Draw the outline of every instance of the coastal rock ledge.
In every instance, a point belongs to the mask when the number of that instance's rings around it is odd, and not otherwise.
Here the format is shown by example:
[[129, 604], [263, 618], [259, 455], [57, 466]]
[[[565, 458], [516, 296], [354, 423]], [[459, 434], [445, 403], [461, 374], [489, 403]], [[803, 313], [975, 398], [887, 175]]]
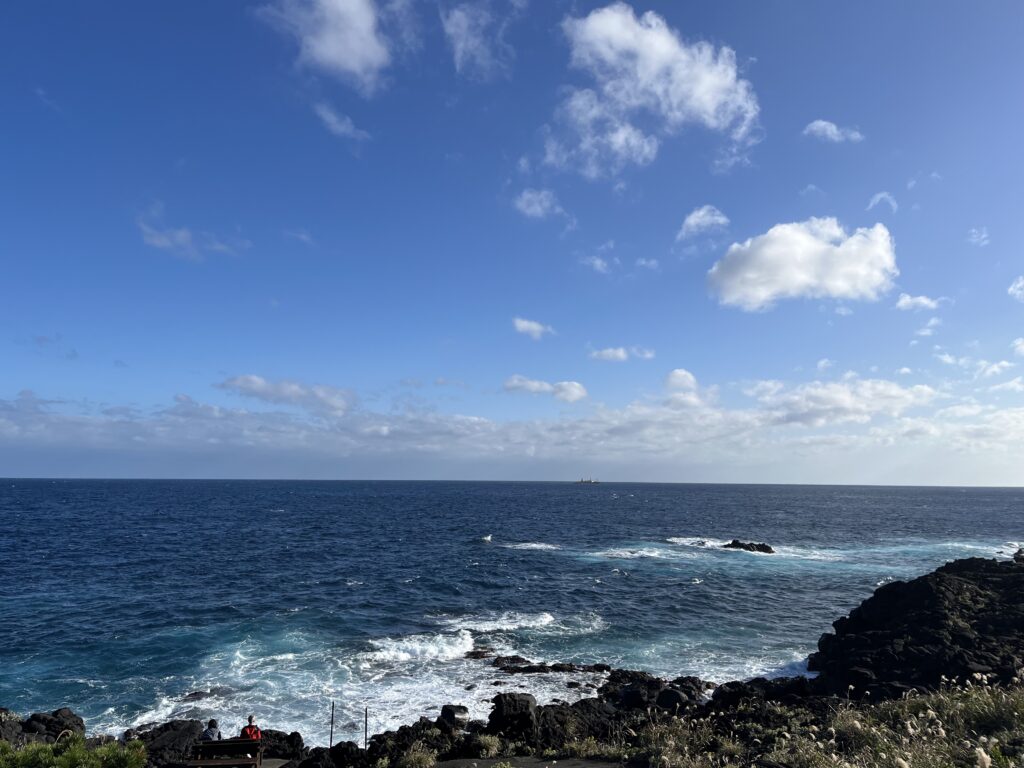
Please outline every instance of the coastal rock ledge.
[[[800, 705], [809, 711], [834, 712], [843, 700], [874, 701], [897, 698], [910, 691], [933, 691], [951, 680], [984, 676], [992, 683], [1015, 683], [1024, 664], [1024, 564], [1021, 557], [1006, 561], [971, 559], [955, 561], [913, 581], [887, 583], [847, 616], [834, 621], [835, 632], [823, 635], [808, 664], [819, 676], [731, 682], [716, 687], [691, 676], [667, 681], [639, 671], [610, 670], [594, 698], [539, 706], [531, 694], [507, 693], [496, 695], [488, 721], [469, 720], [466, 708], [453, 704], [445, 706], [436, 720], [422, 718], [417, 722], [370, 738], [367, 750], [351, 742], [308, 749], [299, 734], [266, 731], [266, 756], [288, 761], [282, 768], [373, 768], [378, 765], [405, 766], [407, 754], [426, 751], [440, 760], [479, 759], [500, 755], [558, 753], [568, 745], [591, 737], [598, 741], [635, 732], [631, 728], [682, 718], [726, 718], [736, 726], [754, 720], [763, 733], [772, 716], [766, 701]], [[197, 721], [176, 721], [124, 736], [144, 741], [151, 768], [165, 768], [182, 763], [197, 741], [203, 725]], [[0, 710], [0, 739], [16, 743], [55, 740], [63, 731], [84, 734], [83, 721], [68, 709], [21, 719], [7, 710]], [[527, 659], [507, 658], [496, 660], [511, 673], [533, 671]]]

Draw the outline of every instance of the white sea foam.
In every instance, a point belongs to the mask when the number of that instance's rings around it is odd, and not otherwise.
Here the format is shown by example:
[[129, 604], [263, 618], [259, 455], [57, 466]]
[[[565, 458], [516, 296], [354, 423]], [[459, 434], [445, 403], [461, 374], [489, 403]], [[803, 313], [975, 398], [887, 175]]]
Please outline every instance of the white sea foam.
[[372, 662], [404, 662], [414, 660], [448, 660], [461, 658], [474, 648], [473, 636], [468, 630], [462, 629], [453, 634], [422, 634], [393, 639], [389, 638], [370, 641], [375, 650], [360, 655], [362, 659]]
[[552, 614], [545, 612], [535, 614], [515, 612], [505, 612], [453, 618], [441, 618], [441, 623], [453, 629], [478, 633], [509, 632], [518, 630], [531, 629], [548, 626], [555, 622], [555, 618]]
[[533, 550], [554, 551], [562, 549], [562, 546], [540, 542], [525, 542], [523, 543], [518, 543], [501, 545], [505, 548], [517, 550]]

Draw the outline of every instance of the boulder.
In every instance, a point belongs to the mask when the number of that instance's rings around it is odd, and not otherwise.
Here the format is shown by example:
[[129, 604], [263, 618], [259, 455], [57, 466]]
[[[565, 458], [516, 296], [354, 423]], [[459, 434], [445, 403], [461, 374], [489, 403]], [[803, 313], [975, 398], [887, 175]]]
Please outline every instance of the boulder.
[[774, 549], [766, 543], [743, 542], [737, 539], [733, 539], [732, 541], [721, 546], [725, 548], [742, 550], [752, 552], [756, 552], [768, 554], [774, 554]]
[[[319, 763], [307, 766], [308, 758], [299, 768], [358, 768], [366, 763], [364, 751], [354, 742], [346, 741], [337, 744], [330, 748], [329, 753], [330, 762], [325, 767]], [[312, 750], [309, 757], [313, 756]]]
[[264, 752], [264, 758], [271, 759], [278, 759], [303, 761], [308, 755], [308, 750], [304, 745], [302, 735], [297, 732], [288, 733], [270, 729], [262, 729]]
[[538, 726], [537, 703], [534, 695], [519, 693], [499, 694], [492, 699], [494, 705], [488, 720], [488, 732], [501, 736], [510, 741], [520, 741], [530, 744], [536, 743]]
[[665, 681], [645, 672], [629, 670], [612, 670], [604, 684], [598, 690], [598, 696], [618, 709], [627, 710], [643, 710], [655, 706], [659, 694], [666, 686]]
[[469, 711], [466, 706], [449, 704], [441, 707], [440, 719], [452, 727], [459, 729], [464, 729], [470, 718]]
[[[298, 768], [349, 768], [349, 765], [356, 765], [342, 762], [337, 764], [327, 748], [317, 747], [310, 750], [308, 756], [298, 764]], [[339, 746], [335, 744], [335, 749]]]
[[188, 758], [194, 745], [198, 742], [204, 726], [199, 720], [175, 720], [139, 733], [126, 732], [125, 741], [133, 737], [142, 741], [147, 751], [148, 765], [155, 768], [180, 764]]
[[[48, 743], [53, 743], [65, 732], [76, 735], [85, 735], [84, 720], [68, 708], [62, 708], [49, 713], [33, 713], [25, 720], [20, 723], [20, 741], [42, 741]], [[8, 728], [4, 731], [10, 731], [13, 735], [13, 728]], [[9, 726], [13, 726], [13, 721], [8, 721]]]

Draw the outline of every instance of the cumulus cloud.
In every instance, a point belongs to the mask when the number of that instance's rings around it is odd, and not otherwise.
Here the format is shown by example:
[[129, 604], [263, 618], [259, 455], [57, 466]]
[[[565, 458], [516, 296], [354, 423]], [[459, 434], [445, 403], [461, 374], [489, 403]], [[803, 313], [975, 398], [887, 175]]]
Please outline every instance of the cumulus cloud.
[[555, 330], [550, 326], [537, 321], [518, 317], [513, 318], [513, 326], [517, 332], [528, 336], [535, 340], [539, 340], [545, 335], [550, 334], [554, 334]]
[[849, 236], [835, 218], [814, 218], [801, 222], [775, 225], [766, 233], [731, 245], [725, 255], [709, 270], [709, 284], [722, 303], [751, 311], [768, 309], [779, 299], [805, 297], [855, 300], [875, 300], [891, 288], [893, 278], [898, 275], [892, 238], [886, 227], [879, 223], [870, 228], [859, 228]]
[[356, 402], [356, 396], [351, 390], [323, 385], [308, 385], [292, 380], [283, 380], [271, 381], [252, 373], [229, 378], [218, 386], [242, 396], [273, 404], [297, 406], [312, 413], [337, 417], [343, 416], [348, 413]]
[[763, 391], [757, 399], [769, 407], [774, 418], [780, 423], [797, 423], [819, 427], [824, 425], [848, 422], [865, 423], [880, 414], [897, 416], [909, 409], [930, 403], [938, 394], [933, 388], [923, 385], [904, 387], [892, 381], [876, 379], [850, 379], [838, 382], [813, 382], [786, 390], [775, 387]]
[[391, 62], [392, 55], [388, 41], [382, 32], [380, 15], [375, 0], [282, 0], [263, 9], [264, 16], [276, 26], [292, 36], [299, 44], [299, 61], [302, 65], [322, 71], [354, 86], [369, 95], [380, 86], [383, 72]]
[[1024, 356], [1024, 338], [1017, 338], [1011, 343], [1011, 347], [1016, 355], [1020, 356]]
[[729, 218], [713, 205], [705, 205], [691, 211], [686, 217], [676, 236], [677, 241], [692, 237], [707, 232], [723, 229], [729, 225]]
[[556, 215], [566, 215], [554, 192], [548, 189], [538, 189], [526, 188], [518, 195], [514, 202], [516, 209], [529, 218], [544, 219]]
[[896, 308], [903, 311], [922, 310], [936, 310], [939, 305], [939, 300], [923, 295], [919, 296], [915, 296], [905, 293], [901, 293], [896, 304]]
[[836, 362], [828, 358], [822, 358], [817, 362], [816, 367], [819, 372], [823, 372], [830, 368], [834, 366], [835, 363]]
[[1024, 302], [1024, 275], [1017, 277], [1011, 284], [1007, 290], [1008, 295], [1009, 295], [1017, 301]]
[[657, 156], [661, 137], [671, 135], [689, 123], [730, 135], [731, 143], [725, 162], [741, 159], [743, 151], [755, 142], [759, 106], [750, 82], [740, 78], [734, 50], [699, 41], [689, 45], [659, 14], [650, 11], [637, 18], [632, 6], [619, 2], [595, 10], [583, 17], [567, 17], [561, 25], [570, 45], [572, 66], [593, 78], [594, 88], [571, 88], [557, 115], [565, 134], [548, 136], [544, 161], [557, 166], [575, 168], [589, 178], [615, 174], [630, 165], [645, 166]]
[[481, 80], [486, 80], [508, 72], [515, 57], [514, 51], [504, 40], [505, 22], [500, 22], [495, 16], [489, 3], [473, 3], [465, 2], [440, 12], [443, 30], [452, 52], [455, 67], [458, 74]]
[[869, 201], [866, 210], [870, 211], [876, 206], [883, 202], [887, 203], [890, 207], [893, 213], [898, 212], [898, 204], [894, 197], [887, 191], [882, 191], [873, 195]]
[[987, 246], [990, 242], [990, 237], [986, 225], [979, 228], [972, 228], [968, 231], [967, 240], [970, 244], [980, 247]]
[[988, 378], [999, 375], [1003, 373], [1011, 368], [1016, 367], [1014, 363], [1004, 360], [993, 363], [989, 363], [986, 361], [979, 361], [978, 373], [977, 375], [983, 378]]
[[583, 385], [575, 381], [563, 381], [551, 383], [545, 381], [529, 379], [517, 374], [510, 377], [504, 382], [505, 391], [522, 391], [534, 394], [550, 394], [557, 399], [570, 403], [574, 403], [587, 397], [588, 393]]
[[692, 391], [697, 389], [697, 378], [689, 371], [682, 368], [678, 368], [671, 371], [666, 378], [666, 387], [671, 390], [682, 391]]
[[339, 137], [359, 141], [369, 140], [370, 133], [356, 127], [351, 118], [346, 115], [338, 113], [327, 102], [318, 102], [312, 108], [329, 132]]
[[[428, 407], [405, 407], [378, 412], [364, 408], [345, 409], [331, 395], [322, 407], [307, 384], [290, 380], [294, 388], [237, 377], [247, 399], [297, 407], [239, 408], [210, 405], [181, 393], [170, 404], [150, 409], [94, 405], [24, 392], [0, 401], [0, 458], [22, 474], [71, 474], [92, 466], [97, 474], [112, 467], [129, 476], [368, 477], [462, 476], [554, 479], [571, 475], [582, 460], [641, 480], [680, 479], [681, 468], [688, 467], [684, 478], [701, 481], [871, 482], [1012, 484], [1024, 459], [1024, 408], [998, 407], [963, 398], [947, 408], [933, 409], [952, 395], [925, 387], [904, 387], [889, 381], [851, 378], [831, 383], [762, 381], [745, 388], [746, 403], [725, 407], [698, 393], [697, 380], [688, 371], [670, 376], [671, 387], [661, 396], [645, 396], [616, 408], [604, 405], [551, 418], [498, 420]], [[521, 391], [554, 397], [556, 385], [520, 377]], [[992, 394], [1017, 392], [1012, 381]], [[577, 387], [564, 386], [562, 396], [572, 396]], [[969, 384], [971, 397], [982, 392]]]
[[827, 142], [836, 143], [850, 142], [855, 143], [862, 141], [864, 137], [860, 131], [854, 128], [840, 127], [833, 122], [821, 119], [817, 119], [808, 124], [803, 131], [804, 135], [813, 137]]

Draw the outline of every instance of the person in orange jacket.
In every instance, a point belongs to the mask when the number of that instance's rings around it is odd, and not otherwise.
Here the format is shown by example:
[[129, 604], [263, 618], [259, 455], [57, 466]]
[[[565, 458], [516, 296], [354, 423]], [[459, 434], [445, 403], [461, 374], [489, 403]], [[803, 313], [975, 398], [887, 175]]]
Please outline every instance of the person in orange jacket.
[[248, 718], [248, 724], [241, 729], [241, 738], [244, 738], [254, 740], [261, 740], [262, 736], [260, 729], [256, 724], [254, 715], [250, 715]]

